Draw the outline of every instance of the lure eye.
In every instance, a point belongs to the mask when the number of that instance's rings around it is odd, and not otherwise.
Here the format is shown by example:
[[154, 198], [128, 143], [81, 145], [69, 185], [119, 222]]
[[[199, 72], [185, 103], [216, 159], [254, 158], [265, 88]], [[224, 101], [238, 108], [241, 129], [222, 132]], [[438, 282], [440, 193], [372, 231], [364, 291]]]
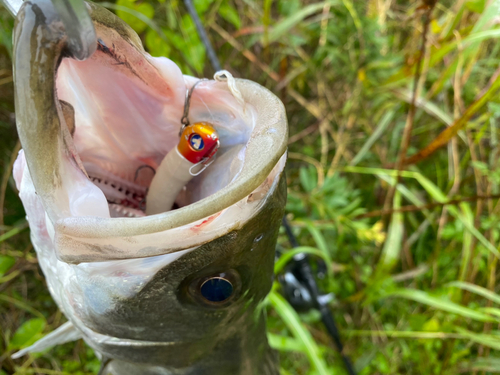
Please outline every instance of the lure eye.
[[211, 277], [203, 282], [200, 288], [200, 292], [203, 298], [210, 302], [217, 303], [223, 302], [230, 298], [233, 293], [234, 289], [233, 285], [229, 280], [222, 277]]
[[196, 151], [199, 151], [203, 150], [204, 146], [204, 142], [203, 138], [199, 134], [195, 133], [191, 135], [189, 139], [189, 144], [192, 149]]

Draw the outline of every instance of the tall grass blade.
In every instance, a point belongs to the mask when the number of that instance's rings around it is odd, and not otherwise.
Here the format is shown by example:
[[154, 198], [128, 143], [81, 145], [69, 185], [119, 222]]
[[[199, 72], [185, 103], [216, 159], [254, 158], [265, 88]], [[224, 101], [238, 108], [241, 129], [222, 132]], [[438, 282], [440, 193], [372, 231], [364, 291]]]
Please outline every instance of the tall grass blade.
[[356, 155], [351, 161], [348, 165], [354, 166], [358, 164], [366, 155], [371, 148], [375, 143], [384, 133], [394, 117], [395, 113], [395, 110], [388, 110], [385, 114], [380, 121], [376, 129], [375, 130]]
[[461, 373], [473, 373], [479, 371], [485, 371], [489, 373], [500, 373], [500, 358], [494, 357], [488, 356], [490, 357], [484, 358], [480, 357], [474, 360], [470, 361], [465, 361], [459, 364], [459, 368]]
[[477, 334], [469, 331], [460, 327], [456, 327], [456, 330], [469, 339], [474, 342], [481, 345], [489, 347], [496, 350], [500, 350], [500, 336], [489, 334]]
[[486, 314], [444, 299], [433, 296], [423, 291], [412, 289], [399, 289], [389, 293], [385, 296], [390, 296], [403, 298], [412, 300], [416, 302], [421, 303], [433, 308], [458, 315], [464, 318], [468, 318], [483, 322], [494, 322], [495, 319]]
[[269, 33], [267, 41], [271, 43], [281, 38], [286, 34], [294, 27], [307, 17], [323, 9], [325, 5], [338, 5], [340, 1], [333, 0], [329, 0], [324, 2], [312, 4], [306, 6], [299, 11], [284, 19], [275, 24], [275, 25]]
[[[397, 263], [400, 255], [402, 244], [404, 227], [403, 222], [403, 213], [393, 213], [388, 232], [388, 235], [383, 248], [380, 260], [377, 266], [377, 275], [379, 277], [385, 274], [389, 274]], [[394, 196], [393, 209], [398, 210], [401, 206], [402, 195], [397, 189]]]
[[332, 261], [329, 249], [325, 239], [323, 235], [320, 230], [316, 227], [314, 225], [310, 220], [305, 220], [306, 227], [309, 232], [313, 238], [315, 242], [318, 249], [323, 253], [323, 257], [329, 266], [332, 264]]
[[320, 375], [331, 375], [316, 343], [309, 332], [301, 322], [299, 317], [295, 311], [283, 297], [279, 293], [272, 291], [268, 296], [268, 300], [283, 321], [296, 339], [304, 346], [306, 354], [311, 364]]
[[[435, 118], [447, 125], [447, 126], [451, 126], [453, 123], [453, 117], [440, 108], [432, 102], [422, 97], [418, 97], [416, 101], [416, 106]], [[401, 89], [397, 90], [394, 90], [395, 95], [400, 99], [410, 104], [412, 99], [412, 94], [410, 90], [406, 89]]]
[[28, 227], [28, 223], [26, 221], [21, 224], [17, 226], [5, 233], [1, 235], [0, 236], [0, 243], [1, 243], [14, 236], [18, 234], [24, 230]]
[[447, 284], [445, 286], [459, 288], [481, 296], [495, 303], [500, 304], [500, 296], [492, 291], [485, 288], [468, 282], [455, 281]]
[[297, 339], [286, 336], [273, 334], [274, 333], [267, 333], [269, 344], [273, 349], [281, 351], [289, 351], [300, 352], [306, 354], [305, 346]]
[[[316, 256], [321, 258], [328, 264], [329, 260], [322, 251], [312, 247], [300, 246], [284, 253], [280, 257], [275, 263], [274, 269], [274, 273], [277, 274], [283, 270], [287, 263], [291, 261], [295, 255], [303, 253]], [[328, 267], [329, 269], [332, 267]]]
[[[415, 164], [423, 160], [428, 157], [440, 148], [448, 144], [448, 143], [458, 132], [460, 130], [465, 127], [469, 120], [497, 93], [500, 86], [500, 77], [497, 77], [491, 85], [482, 96], [477, 99], [474, 103], [469, 106], [462, 116], [455, 121], [453, 125], [444, 130], [426, 147], [414, 155], [404, 160], [405, 165]], [[499, 32], [500, 37], [500, 30], [494, 30]]]

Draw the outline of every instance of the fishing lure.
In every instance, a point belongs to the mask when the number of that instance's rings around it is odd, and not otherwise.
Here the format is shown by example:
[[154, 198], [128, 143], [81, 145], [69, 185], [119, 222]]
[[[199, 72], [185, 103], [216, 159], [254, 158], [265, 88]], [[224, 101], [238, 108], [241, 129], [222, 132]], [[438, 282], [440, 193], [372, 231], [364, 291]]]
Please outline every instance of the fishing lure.
[[218, 133], [212, 125], [206, 122], [200, 122], [191, 125], [189, 119], [189, 109], [192, 95], [195, 88], [202, 80], [198, 80], [186, 93], [186, 99], [184, 109], [184, 114], [181, 120], [182, 126], [179, 134], [180, 138], [178, 145], [171, 150], [165, 157], [156, 171], [148, 191], [148, 198], [146, 208], [146, 214], [149, 215], [165, 212], [170, 210], [179, 193], [191, 179], [204, 171], [208, 166], [214, 162], [216, 154], [220, 146]]

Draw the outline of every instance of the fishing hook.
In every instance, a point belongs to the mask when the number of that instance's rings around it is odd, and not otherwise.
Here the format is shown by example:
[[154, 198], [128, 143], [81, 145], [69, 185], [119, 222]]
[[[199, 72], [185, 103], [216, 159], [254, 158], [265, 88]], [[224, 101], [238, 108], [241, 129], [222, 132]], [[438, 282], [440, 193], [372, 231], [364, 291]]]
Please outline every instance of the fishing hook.
[[152, 170], [154, 176], [156, 174], [156, 170], [151, 166], [146, 164], [138, 167], [135, 173], [134, 178], [134, 182], [137, 181], [139, 173], [141, 170], [146, 168]]
[[191, 102], [191, 98], [194, 91], [194, 90], [199, 83], [204, 82], [209, 80], [205, 78], [203, 78], [194, 83], [192, 87], [191, 88], [186, 90], [186, 94], [185, 99], [183, 115], [181, 119], [181, 124], [182, 124], [181, 128], [179, 132], [180, 137], [186, 126], [190, 126], [189, 113]]

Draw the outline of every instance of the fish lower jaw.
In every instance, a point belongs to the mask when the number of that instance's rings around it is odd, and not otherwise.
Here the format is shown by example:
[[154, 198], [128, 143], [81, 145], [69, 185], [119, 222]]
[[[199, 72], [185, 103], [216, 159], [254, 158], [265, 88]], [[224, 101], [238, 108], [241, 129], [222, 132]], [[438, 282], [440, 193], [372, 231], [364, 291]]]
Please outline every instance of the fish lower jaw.
[[145, 216], [145, 212], [141, 210], [128, 207], [118, 204], [107, 202], [109, 203], [110, 215], [112, 218], [131, 217], [141, 217]]

